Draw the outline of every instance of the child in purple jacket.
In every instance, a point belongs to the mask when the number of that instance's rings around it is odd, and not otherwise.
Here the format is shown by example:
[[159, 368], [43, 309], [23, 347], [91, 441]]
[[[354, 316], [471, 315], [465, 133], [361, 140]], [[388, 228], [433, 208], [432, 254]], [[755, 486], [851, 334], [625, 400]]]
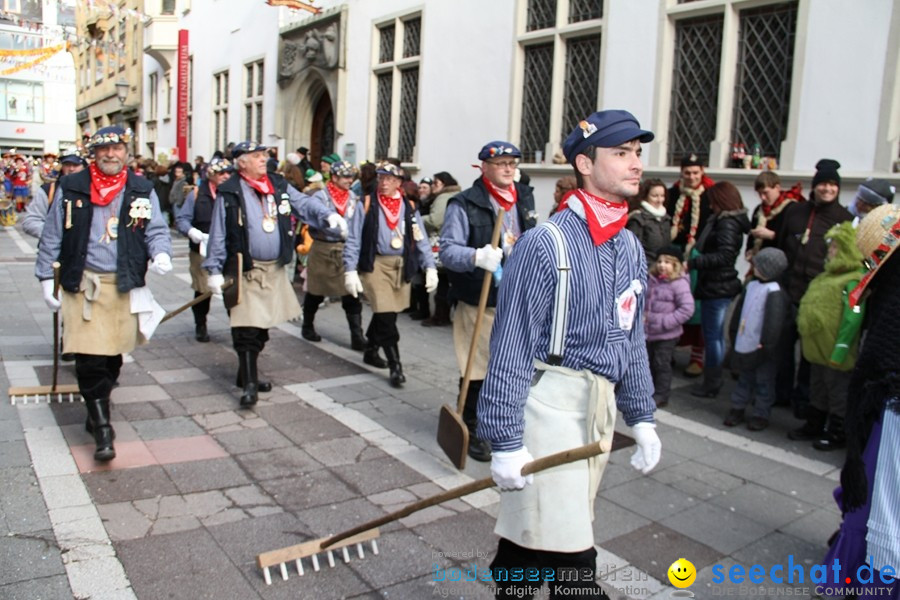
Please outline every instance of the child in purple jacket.
[[649, 271], [648, 282], [648, 290], [645, 298], [644, 319], [648, 354], [655, 391], [654, 398], [658, 407], [662, 407], [668, 404], [672, 375], [671, 361], [673, 352], [682, 333], [682, 325], [690, 319], [694, 311], [694, 299], [690, 290], [690, 281], [683, 271], [683, 253], [679, 247], [671, 245], [661, 248], [658, 252], [656, 261]]

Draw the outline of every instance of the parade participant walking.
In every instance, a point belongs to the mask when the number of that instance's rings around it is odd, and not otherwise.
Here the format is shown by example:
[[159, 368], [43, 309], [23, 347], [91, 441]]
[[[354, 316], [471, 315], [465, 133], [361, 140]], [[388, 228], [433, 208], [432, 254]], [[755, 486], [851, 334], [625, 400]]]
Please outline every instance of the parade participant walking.
[[[595, 581], [596, 553], [592, 531], [593, 503], [608, 455], [524, 477], [520, 469], [535, 456], [542, 456], [590, 442], [612, 439], [617, 407], [622, 412], [639, 446], [630, 463], [645, 474], [659, 462], [661, 446], [652, 417], [655, 407], [642, 318], [647, 271], [643, 250], [635, 236], [624, 228], [627, 220], [627, 199], [638, 192], [642, 172], [641, 143], [653, 140], [653, 133], [641, 129], [637, 120], [625, 110], [595, 112], [577, 126], [564, 142], [564, 154], [574, 168], [579, 188], [565, 198], [558, 213], [521, 238], [504, 268], [490, 348], [490, 358], [478, 408], [480, 437], [492, 443], [491, 476], [503, 490], [495, 533], [502, 537], [491, 570], [535, 567], [542, 568], [574, 567], [591, 575], [576, 582], [550, 582], [550, 595], [607, 598]], [[529, 597], [527, 582], [498, 581], [497, 598]], [[556, 305], [555, 299], [567, 289], [569, 301]], [[560, 274], [566, 274], [567, 285], [560, 286]]]
[[[206, 168], [207, 176], [196, 189], [189, 192], [176, 216], [176, 227], [179, 232], [189, 238], [189, 252], [191, 283], [195, 298], [208, 292], [207, 281], [207, 274], [201, 266], [206, 255], [213, 210], [218, 187], [230, 178], [233, 172], [232, 164], [224, 158], [214, 158]], [[195, 338], [198, 342], [205, 343], [210, 341], [207, 328], [207, 317], [210, 307], [210, 297], [192, 307], [195, 324]]]
[[[58, 179], [70, 174], [78, 172], [85, 168], [86, 163], [79, 149], [74, 147], [62, 154], [58, 159], [59, 165], [57, 179], [54, 179], [50, 173], [45, 181], [35, 193], [25, 212], [22, 223], [24, 232], [37, 238], [41, 237], [50, 204], [56, 191], [59, 187]], [[42, 179], [45, 176], [42, 170]]]
[[[54, 312], [61, 308], [65, 327], [63, 337], [66, 350], [75, 353], [76, 378], [88, 412], [86, 427], [96, 441], [95, 460], [106, 461], [115, 458], [114, 433], [110, 419], [110, 393], [117, 380], [122, 363], [122, 356], [150, 337], [163, 313], [144, 284], [147, 268], [159, 274], [172, 271], [170, 236], [151, 182], [126, 170], [131, 131], [113, 126], [100, 129], [88, 142], [96, 161], [88, 169], [63, 178], [50, 211], [41, 237], [35, 271], [42, 285], [45, 302]], [[60, 262], [61, 300], [54, 298], [53, 261]]]
[[[350, 329], [352, 349], [361, 351], [366, 348], [366, 341], [362, 330], [361, 319], [362, 305], [360, 300], [347, 292], [344, 286], [344, 272], [343, 260], [344, 240], [338, 235], [311, 226], [308, 231], [313, 241], [307, 260], [307, 290], [303, 304], [302, 336], [307, 340], [318, 342], [321, 338], [314, 328], [315, 314], [326, 297], [339, 296]], [[348, 161], [338, 161], [331, 165], [331, 177], [323, 189], [316, 191], [312, 196], [327, 207], [336, 210], [339, 215], [349, 221], [359, 208], [358, 197], [350, 190], [355, 174], [355, 168]]]
[[350, 230], [343, 252], [344, 282], [347, 293], [355, 298], [364, 291], [371, 304], [373, 315], [366, 333], [368, 342], [363, 362], [383, 369], [383, 362], [378, 355], [378, 347], [384, 348], [390, 371], [390, 384], [400, 388], [406, 380], [402, 370], [398, 345], [399, 335], [396, 324], [397, 314], [409, 305], [410, 293], [410, 281], [421, 265], [425, 268], [425, 287], [430, 294], [436, 288], [438, 280], [432, 252], [425, 235], [421, 217], [411, 204], [403, 200], [400, 190], [405, 175], [403, 169], [392, 164], [384, 163], [377, 169], [377, 198], [364, 196], [362, 210], [356, 210], [350, 220]]
[[[202, 265], [210, 274], [206, 284], [214, 294], [222, 294], [225, 273], [239, 280], [234, 284], [239, 286], [238, 302], [228, 301], [233, 346], [238, 355], [239, 365], [237, 385], [243, 389], [240, 401], [241, 408], [257, 404], [259, 392], [271, 391], [271, 383], [259, 380], [257, 366], [258, 357], [269, 338], [267, 329], [300, 316], [300, 307], [286, 271], [293, 258], [292, 215], [321, 229], [332, 229], [336, 235], [345, 235], [347, 222], [333, 210], [300, 193], [277, 174], [266, 172], [267, 148], [250, 140], [236, 144], [232, 151], [238, 176], [233, 176], [218, 187], [209, 234], [208, 256]], [[238, 273], [239, 263], [243, 269]]]
[[[449, 298], [456, 306], [453, 328], [453, 338], [460, 375], [459, 385], [462, 385], [474, 329], [485, 271], [495, 273], [523, 232], [535, 226], [534, 198], [530, 187], [513, 181], [521, 154], [518, 148], [506, 141], [492, 141], [485, 145], [477, 155], [481, 163], [482, 176], [475, 180], [472, 186], [450, 199], [444, 220], [440, 241], [440, 258], [449, 275]], [[487, 367], [490, 337], [496, 309], [498, 285], [491, 288], [479, 335], [462, 417], [469, 430], [468, 456], [480, 461], [490, 461], [490, 446], [477, 437], [477, 403]], [[491, 248], [491, 237], [499, 207], [505, 210], [499, 248]]]

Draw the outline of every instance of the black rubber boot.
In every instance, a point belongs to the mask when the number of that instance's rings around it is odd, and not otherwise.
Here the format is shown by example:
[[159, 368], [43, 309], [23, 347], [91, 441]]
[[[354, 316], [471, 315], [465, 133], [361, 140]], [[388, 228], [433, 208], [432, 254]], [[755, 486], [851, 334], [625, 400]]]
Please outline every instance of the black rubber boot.
[[[488, 442], [477, 437], [477, 404], [483, 380], [477, 380], [475, 381], [470, 381], [467, 392], [462, 416], [469, 433], [467, 452], [468, 456], [474, 460], [481, 462], [489, 462], [491, 459], [491, 448]], [[462, 384], [462, 380], [460, 380], [460, 387]]]
[[303, 318], [301, 330], [302, 337], [307, 340], [315, 342], [319, 342], [323, 338], [315, 331], [314, 324], [314, 318], [319, 306], [315, 303], [308, 301], [304, 298], [303, 313]]
[[258, 402], [258, 389], [256, 381], [256, 357], [254, 352], [250, 351], [244, 351], [239, 353], [239, 374], [243, 384], [243, 392], [240, 398], [240, 407], [250, 407], [254, 405]]
[[96, 446], [94, 454], [94, 459], [99, 462], [105, 462], [114, 459], [116, 454], [113, 444], [115, 435], [110, 420], [109, 396], [108, 392], [102, 397], [92, 394], [84, 400], [88, 414], [89, 431], [93, 434]]
[[[256, 367], [259, 352], [253, 352], [254, 378], [255, 379], [258, 392], [270, 392], [272, 389], [272, 385], [270, 381], [260, 381], [257, 374]], [[240, 352], [239, 355], [239, 369], [236, 376], [235, 385], [242, 388], [244, 387], [244, 378], [240, 360]]]
[[411, 308], [410, 317], [414, 320], [422, 320], [430, 317], [429, 295], [424, 286], [415, 284], [411, 286]]
[[353, 350], [362, 351], [366, 349], [366, 340], [362, 328], [362, 320], [361, 313], [351, 313], [347, 312], [346, 316], [350, 331], [351, 337], [351, 347]]
[[447, 300], [435, 296], [435, 308], [431, 317], [422, 321], [421, 325], [427, 327], [432, 327], [447, 326], [451, 324], [450, 317], [450, 305]]
[[824, 427], [827, 417], [827, 413], [812, 406], [807, 407], [807, 419], [804, 425], [796, 429], [789, 431], [788, 436], [790, 440], [801, 441], [816, 440], [820, 439], [824, 432]]
[[377, 368], [388, 368], [388, 363], [379, 356], [378, 347], [370, 342], [369, 342], [365, 350], [363, 358], [364, 363]]
[[824, 435], [812, 443], [815, 450], [826, 451], [831, 451], [845, 448], [847, 442], [844, 427], [844, 418], [831, 415], [825, 428]]
[[197, 324], [195, 330], [195, 340], [202, 343], [206, 343], [210, 342], [210, 338], [208, 334], [207, 327], [205, 323]]
[[706, 366], [703, 370], [703, 383], [694, 387], [690, 392], [692, 396], [698, 397], [715, 398], [718, 394], [723, 384], [723, 370], [721, 366], [715, 367]]
[[390, 346], [385, 346], [384, 349], [390, 371], [390, 382], [392, 386], [397, 388], [401, 387], [406, 381], [405, 375], [403, 373], [400, 358], [398, 346], [395, 344]]

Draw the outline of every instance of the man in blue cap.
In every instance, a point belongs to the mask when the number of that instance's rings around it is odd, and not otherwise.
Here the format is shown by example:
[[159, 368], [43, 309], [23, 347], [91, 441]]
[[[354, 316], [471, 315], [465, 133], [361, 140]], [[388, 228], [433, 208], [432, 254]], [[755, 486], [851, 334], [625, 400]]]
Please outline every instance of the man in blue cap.
[[225, 298], [229, 313], [233, 347], [238, 355], [239, 367], [236, 384], [243, 389], [240, 406], [247, 409], [258, 402], [258, 393], [271, 391], [271, 382], [259, 380], [257, 366], [258, 356], [269, 339], [268, 329], [286, 321], [300, 317], [301, 309], [284, 267], [292, 262], [294, 250], [291, 216], [320, 228], [333, 230], [346, 237], [347, 223], [338, 213], [294, 189], [282, 176], [266, 171], [267, 147], [251, 141], [243, 141], [231, 150], [238, 173], [217, 187], [210, 226], [207, 257], [201, 266], [209, 272], [207, 284], [210, 291], [222, 296], [225, 272], [237, 280], [232, 290], [240, 291]]
[[[440, 258], [449, 276], [449, 300], [456, 308], [453, 324], [453, 339], [460, 374], [459, 385], [462, 386], [474, 329], [485, 271], [494, 273], [509, 254], [517, 239], [536, 224], [532, 188], [514, 181], [521, 153], [517, 147], [507, 141], [493, 141], [483, 146], [478, 155], [481, 165], [481, 175], [472, 186], [449, 199], [440, 238]], [[500, 275], [490, 291], [479, 335], [462, 417], [469, 430], [468, 455], [475, 460], [485, 462], [491, 459], [490, 445], [477, 436], [477, 403], [487, 366], [490, 335], [495, 313]], [[505, 211], [498, 249], [491, 246], [491, 236], [500, 207]]]
[[625, 110], [598, 111], [580, 122], [564, 142], [563, 153], [573, 166], [578, 187], [561, 202], [559, 211], [548, 222], [522, 235], [505, 266], [490, 345], [490, 357], [478, 407], [479, 435], [492, 443], [491, 473], [502, 492], [495, 533], [502, 537], [492, 567], [497, 597], [526, 597], [535, 587], [503, 577], [515, 568], [576, 569], [578, 581], [549, 581], [551, 597], [569, 596], [607, 598], [595, 580], [596, 553], [592, 531], [593, 503], [608, 455], [523, 477], [521, 468], [535, 456], [544, 456], [590, 442], [611, 443], [617, 409], [622, 411], [638, 445], [630, 463], [645, 474], [659, 462], [661, 446], [652, 417], [655, 408], [641, 313], [648, 270], [639, 240], [627, 229], [627, 199], [638, 193], [642, 172], [641, 143], [653, 140], [653, 133], [641, 129], [637, 120]]
[[[87, 169], [63, 177], [50, 208], [40, 240], [35, 272], [42, 285], [45, 303], [55, 312], [61, 308], [65, 327], [63, 337], [66, 350], [75, 354], [76, 375], [88, 414], [86, 429], [93, 434], [96, 442], [95, 461], [107, 461], [115, 458], [114, 434], [110, 419], [110, 394], [122, 367], [122, 355], [149, 339], [164, 312], [154, 301], [145, 283], [147, 269], [163, 276], [172, 270], [170, 235], [151, 182], [126, 169], [131, 132], [115, 125], [99, 130], [88, 142], [95, 161]], [[60, 263], [61, 300], [54, 296], [54, 260]]]
[[[223, 158], [213, 158], [206, 169], [206, 177], [197, 187], [190, 190], [180, 208], [176, 209], [176, 217], [175, 224], [178, 231], [189, 238], [189, 260], [192, 288], [195, 292], [195, 298], [207, 292], [207, 275], [202, 268], [202, 263], [206, 255], [213, 210], [218, 187], [231, 177], [234, 170], [230, 162]], [[207, 317], [210, 307], [210, 298], [192, 306], [195, 323], [195, 339], [204, 344], [210, 341], [207, 328]]]
[[46, 170], [42, 169], [41, 176], [44, 182], [35, 192], [31, 201], [27, 207], [22, 222], [23, 230], [28, 234], [39, 239], [43, 229], [49, 206], [58, 184], [58, 179], [70, 174], [78, 172], [85, 168], [86, 163], [80, 151], [76, 146], [65, 151], [58, 159], [58, 169], [54, 178], [53, 169]]

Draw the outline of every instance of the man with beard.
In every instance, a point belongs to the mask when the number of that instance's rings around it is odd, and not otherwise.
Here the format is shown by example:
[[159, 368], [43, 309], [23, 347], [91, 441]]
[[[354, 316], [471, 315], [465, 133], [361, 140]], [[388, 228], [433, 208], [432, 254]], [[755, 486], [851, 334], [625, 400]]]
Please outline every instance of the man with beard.
[[233, 346], [238, 355], [239, 367], [236, 384], [243, 389], [240, 406], [246, 408], [257, 404], [259, 391], [268, 392], [272, 387], [270, 382], [259, 380], [257, 368], [258, 357], [269, 338], [267, 329], [300, 316], [300, 307], [285, 269], [291, 263], [294, 251], [291, 216], [322, 229], [329, 229], [337, 235], [346, 235], [346, 221], [333, 210], [300, 193], [276, 173], [266, 173], [267, 147], [251, 141], [243, 141], [232, 149], [238, 175], [232, 177], [218, 187], [209, 234], [208, 255], [202, 266], [210, 273], [207, 282], [208, 288], [216, 295], [222, 295], [225, 272], [240, 280], [235, 283], [239, 290], [235, 301], [226, 299], [230, 320]]
[[[162, 275], [171, 271], [171, 239], [151, 182], [126, 170], [131, 131], [112, 125], [99, 130], [88, 142], [96, 161], [87, 169], [63, 178], [48, 215], [41, 238], [35, 272], [42, 285], [44, 299], [50, 309], [56, 311], [62, 308], [65, 349], [75, 354], [76, 375], [88, 414], [86, 429], [93, 434], [96, 442], [95, 461], [107, 461], [115, 458], [114, 433], [110, 419], [110, 393], [119, 376], [123, 354], [149, 339], [163, 312], [144, 285], [147, 268]], [[60, 261], [61, 302], [54, 296], [53, 261]]]
[[[449, 275], [449, 298], [456, 306], [453, 328], [454, 347], [460, 373], [459, 386], [463, 383], [485, 272], [494, 273], [522, 234], [536, 225], [534, 198], [530, 187], [513, 181], [521, 154], [518, 148], [506, 141], [493, 141], [485, 145], [478, 154], [481, 165], [482, 176], [475, 180], [473, 185], [450, 199], [441, 232], [440, 245], [440, 258]], [[487, 367], [490, 337], [494, 320], [499, 282], [498, 277], [490, 291], [479, 335], [462, 417], [469, 430], [468, 455], [477, 461], [488, 461], [491, 457], [489, 445], [477, 437], [477, 403]], [[491, 246], [491, 236], [500, 207], [505, 211], [498, 249]]]
[[[322, 337], [315, 331], [314, 322], [315, 315], [324, 299], [329, 296], [340, 296], [351, 334], [351, 348], [360, 351], [367, 349], [367, 343], [362, 331], [361, 322], [362, 305], [360, 299], [348, 293], [343, 284], [345, 272], [343, 262], [344, 239], [327, 231], [310, 226], [309, 233], [314, 241], [307, 257], [307, 292], [304, 298], [302, 336], [306, 339], [317, 343]], [[331, 177], [324, 188], [316, 191], [312, 196], [323, 205], [338, 212], [344, 219], [351, 220], [359, 207], [358, 198], [350, 189], [355, 173], [353, 165], [345, 160], [331, 164]], [[377, 357], [376, 366], [383, 368], [387, 366], [377, 355], [377, 347], [370, 343], [367, 354]]]
[[[691, 258], [691, 252], [711, 213], [710, 202], [705, 192], [715, 183], [705, 173], [702, 161], [694, 153], [681, 158], [681, 178], [667, 191], [666, 210], [672, 218], [671, 243], [683, 248], [686, 261]], [[684, 372], [685, 376], [696, 377], [702, 374], [703, 366], [704, 346], [701, 328], [699, 322], [700, 309], [698, 304], [692, 319], [683, 326], [684, 332], [681, 339], [682, 344], [691, 346], [690, 362]], [[696, 275], [692, 273], [692, 282], [696, 279]]]
[[373, 316], [366, 333], [369, 345], [364, 356], [364, 362], [379, 367], [378, 346], [384, 349], [390, 371], [390, 382], [393, 387], [402, 387], [406, 380], [402, 370], [398, 346], [399, 334], [396, 324], [397, 314], [410, 305], [410, 281], [421, 265], [425, 267], [425, 286], [428, 294], [437, 287], [438, 279], [431, 248], [424, 233], [422, 218], [412, 203], [404, 200], [400, 190], [405, 177], [404, 169], [389, 163], [382, 163], [377, 170], [377, 197], [365, 196], [361, 210], [356, 210], [350, 221], [350, 231], [343, 253], [345, 290], [353, 297], [364, 291], [372, 306]]
[[609, 443], [613, 438], [617, 409], [621, 411], [638, 445], [630, 464], [645, 474], [657, 465], [662, 450], [653, 419], [655, 408], [642, 316], [647, 273], [645, 256], [637, 237], [625, 228], [628, 212], [627, 199], [637, 194], [643, 170], [640, 145], [654, 139], [629, 112], [618, 110], [599, 111], [582, 120], [566, 139], [562, 149], [575, 170], [578, 188], [565, 198], [549, 222], [523, 234], [506, 264], [490, 343], [490, 359], [478, 406], [479, 436], [490, 441], [492, 448], [491, 475], [502, 491], [495, 532], [501, 537], [491, 568], [498, 598], [531, 597], [535, 585], [502, 576], [517, 569], [578, 570], [577, 581], [550, 581], [550, 597], [608, 598], [595, 580], [596, 556], [593, 533], [594, 501], [608, 454], [527, 476], [520, 471], [534, 456], [542, 457], [588, 443]]
[[[177, 210], [176, 227], [180, 233], [189, 238], [191, 285], [195, 292], [194, 297], [199, 297], [208, 291], [207, 282], [207, 275], [202, 269], [202, 263], [207, 253], [206, 249], [209, 239], [209, 230], [218, 187], [232, 176], [233, 169], [229, 160], [215, 157], [206, 169], [207, 177], [199, 186], [188, 193], [181, 208]], [[195, 338], [198, 342], [205, 343], [210, 341], [207, 328], [207, 317], [210, 307], [210, 298], [192, 306], [195, 323]]]
[[[27, 207], [22, 222], [23, 230], [28, 234], [39, 239], [43, 230], [49, 207], [58, 186], [58, 181], [50, 175], [40, 187], [35, 192], [31, 201]], [[58, 159], [59, 164], [58, 179], [73, 173], [79, 172], [85, 168], [86, 163], [80, 151], [76, 146], [62, 154]], [[42, 170], [42, 179], [45, 174]]]

